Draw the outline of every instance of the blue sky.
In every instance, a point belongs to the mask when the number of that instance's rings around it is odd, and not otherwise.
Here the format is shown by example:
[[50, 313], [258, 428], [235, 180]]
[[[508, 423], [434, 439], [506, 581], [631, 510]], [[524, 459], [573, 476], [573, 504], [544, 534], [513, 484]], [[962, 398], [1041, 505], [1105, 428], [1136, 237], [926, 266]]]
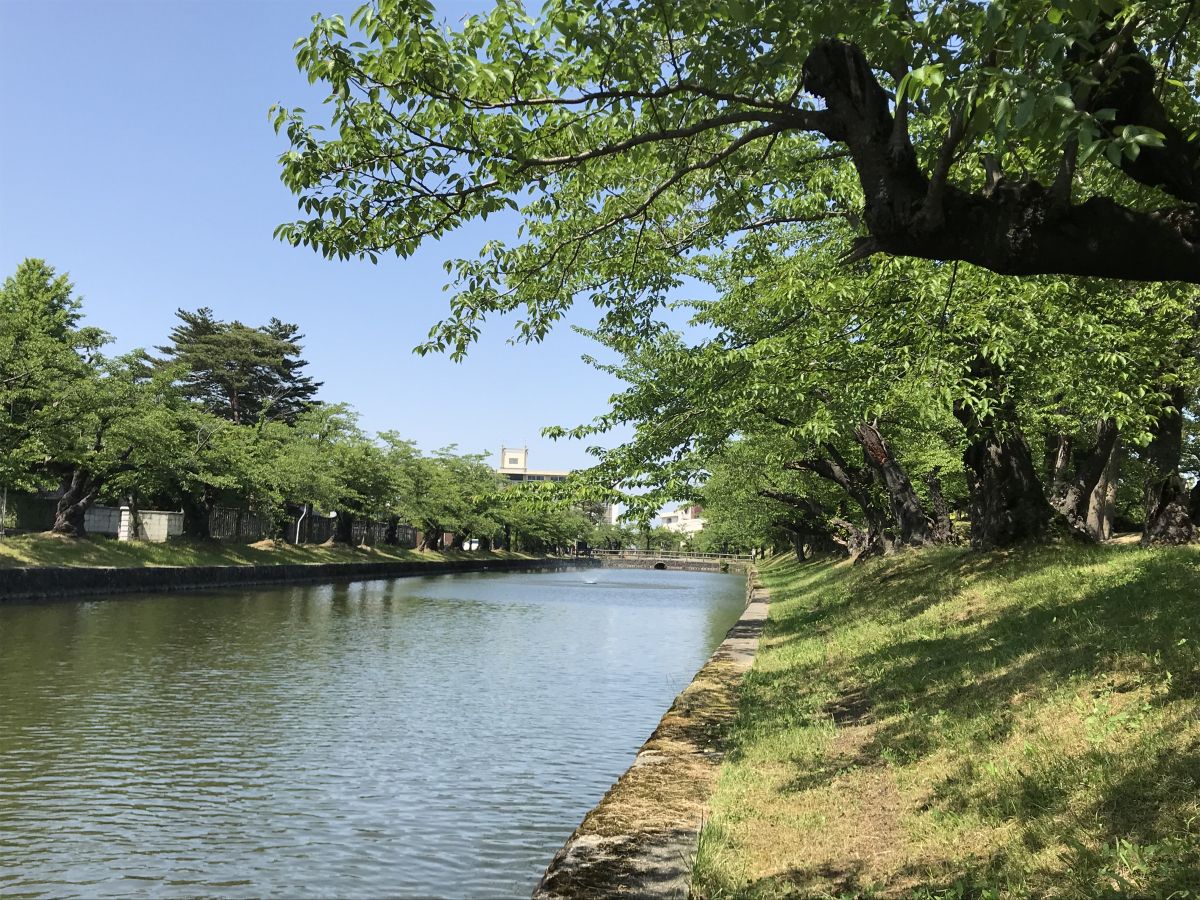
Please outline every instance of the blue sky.
[[[578, 424], [604, 411], [617, 382], [578, 359], [595, 348], [563, 325], [542, 345], [510, 347], [508, 324], [495, 320], [464, 364], [410, 353], [446, 310], [444, 259], [471, 255], [498, 226], [493, 221], [427, 246], [409, 261], [333, 262], [273, 240], [272, 229], [295, 215], [294, 199], [279, 180], [276, 159], [286, 146], [266, 119], [272, 102], [315, 110], [322, 96], [295, 68], [291, 44], [309, 29], [312, 12], [350, 14], [360, 0], [63, 0], [0, 0], [0, 122], [0, 273], [7, 277], [23, 257], [40, 256], [73, 278], [90, 322], [112, 332], [120, 350], [163, 343], [177, 308], [212, 307], [218, 316], [260, 325], [273, 315], [302, 326], [311, 373], [325, 383], [321, 398], [354, 404], [369, 430], [395, 429], [429, 449], [456, 442], [464, 451], [497, 453], [501, 442], [529, 444], [534, 468], [570, 468], [588, 464], [582, 442], [549, 442], [538, 434], [546, 424]], [[451, 20], [484, 4], [457, 1], [440, 5]], [[591, 308], [578, 310], [573, 321], [587, 325]]]

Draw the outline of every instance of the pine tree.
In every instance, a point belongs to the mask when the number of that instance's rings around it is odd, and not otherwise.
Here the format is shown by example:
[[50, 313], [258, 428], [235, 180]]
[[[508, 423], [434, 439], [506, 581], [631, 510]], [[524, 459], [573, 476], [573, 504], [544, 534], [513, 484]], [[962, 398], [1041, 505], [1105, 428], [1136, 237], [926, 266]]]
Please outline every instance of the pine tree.
[[170, 331], [170, 344], [156, 348], [163, 354], [162, 364], [177, 364], [181, 369], [180, 382], [184, 393], [211, 413], [239, 424], [248, 424], [264, 419], [291, 422], [311, 404], [320, 384], [302, 373], [308, 363], [301, 357], [303, 336], [296, 325], [272, 318], [266, 326], [250, 327], [238, 321], [225, 322], [215, 318], [211, 309], [206, 307], [193, 312], [179, 309], [176, 314], [182, 322]]

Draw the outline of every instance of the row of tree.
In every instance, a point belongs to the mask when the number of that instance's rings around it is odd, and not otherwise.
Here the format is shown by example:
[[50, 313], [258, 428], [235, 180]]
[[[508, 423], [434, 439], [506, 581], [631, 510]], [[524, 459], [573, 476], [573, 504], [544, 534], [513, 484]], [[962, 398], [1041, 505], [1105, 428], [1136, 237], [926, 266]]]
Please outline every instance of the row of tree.
[[[280, 238], [333, 257], [399, 255], [503, 209], [521, 219], [516, 241], [489, 240], [475, 257], [449, 262], [455, 298], [422, 351], [466, 352], [487, 315], [519, 311], [518, 338], [538, 340], [581, 298], [606, 311], [593, 335], [619, 355], [609, 370], [629, 384], [607, 416], [568, 433], [582, 436], [632, 424], [636, 438], [599, 456], [590, 487], [627, 489], [634, 508], [702, 495], [715, 532], [745, 543], [787, 534], [801, 550], [839, 545], [862, 555], [956, 540], [965, 529], [980, 548], [1063, 534], [1102, 540], [1118, 527], [1142, 527], [1147, 543], [1190, 541], [1200, 518], [1192, 444], [1200, 270], [1200, 7], [1188, 0], [951, 0], [939, 3], [704, 0], [683, 4], [547, 3], [536, 16], [508, 0], [448, 27], [427, 4], [374, 0], [350, 17], [320, 16], [296, 46], [298, 67], [329, 88], [326, 115], [277, 108], [275, 126], [290, 142], [280, 159], [283, 181], [297, 196], [301, 217], [278, 228]], [[706, 286], [694, 308], [702, 341], [663, 330], [655, 312], [697, 284]]]
[[981, 549], [1066, 535], [1102, 541], [1118, 530], [1142, 529], [1144, 544], [1192, 541], [1200, 524], [1200, 490], [1194, 410], [1200, 342], [1195, 289], [1054, 278], [1010, 279], [970, 266], [894, 260], [849, 271], [837, 267], [806, 230], [802, 246], [781, 257], [774, 243], [708, 259], [695, 270], [722, 292], [719, 300], [696, 303], [696, 320], [711, 336], [690, 344], [678, 333], [657, 330], [636, 338], [595, 335], [622, 353], [622, 362], [604, 367], [628, 383], [607, 416], [569, 433], [581, 436], [632, 424], [636, 437], [606, 454], [590, 475], [596, 482], [636, 484], [643, 493], [630, 501], [652, 507], [667, 497], [703, 499], [709, 524], [707, 539], [744, 547], [789, 541], [803, 554], [838, 547], [862, 556], [967, 539]]
[[369, 436], [346, 405], [317, 402], [318, 383], [307, 375], [298, 327], [275, 319], [260, 327], [218, 320], [209, 309], [178, 312], [179, 322], [156, 353], [104, 354], [109, 335], [82, 323], [81, 303], [68, 279], [39, 259], [28, 259], [0, 287], [0, 490], [50, 491], [57, 495], [53, 532], [81, 537], [87, 508], [103, 498], [139, 506], [183, 509], [188, 533], [207, 538], [210, 515], [217, 505], [253, 512], [283, 528], [302, 508], [337, 513], [335, 541], [350, 542], [358, 519], [386, 522], [393, 542], [399, 522], [412, 524], [422, 532], [425, 549], [439, 549], [445, 533], [453, 533], [455, 548], [472, 539], [489, 548], [497, 540], [531, 549], [567, 546], [590, 535], [598, 512], [559, 502], [544, 491], [510, 489], [480, 455], [461, 454], [452, 447], [426, 454], [395, 432]]

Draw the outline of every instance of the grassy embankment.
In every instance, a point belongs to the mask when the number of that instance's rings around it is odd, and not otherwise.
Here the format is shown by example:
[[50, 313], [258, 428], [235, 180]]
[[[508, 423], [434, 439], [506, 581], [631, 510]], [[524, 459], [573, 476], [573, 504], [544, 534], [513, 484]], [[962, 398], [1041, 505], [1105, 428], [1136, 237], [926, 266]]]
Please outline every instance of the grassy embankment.
[[857, 566], [781, 561], [762, 570], [774, 598], [766, 639], [744, 687], [740, 715], [697, 859], [695, 889], [701, 897], [866, 896], [963, 897], [1200, 897], [1200, 553], [1196, 547], [1147, 552], [1134, 547], [1064, 546], [988, 555], [943, 549]]
[[26, 566], [93, 566], [116, 567], [296, 564], [414, 561], [432, 562], [460, 559], [501, 558], [522, 558], [524, 554], [497, 551], [488, 553], [473, 552], [435, 553], [389, 547], [365, 548], [325, 545], [296, 546], [284, 544], [273, 545], [262, 543], [254, 545], [176, 541], [166, 543], [122, 542], [107, 538], [73, 540], [38, 534], [17, 536], [0, 539], [0, 568]]

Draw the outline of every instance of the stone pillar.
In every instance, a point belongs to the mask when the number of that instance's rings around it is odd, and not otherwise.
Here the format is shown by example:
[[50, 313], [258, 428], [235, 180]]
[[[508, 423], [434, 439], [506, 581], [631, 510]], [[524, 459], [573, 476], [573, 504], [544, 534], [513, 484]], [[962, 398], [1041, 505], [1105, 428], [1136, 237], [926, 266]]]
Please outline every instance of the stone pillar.
[[132, 511], [128, 505], [122, 505], [120, 508], [120, 516], [117, 533], [117, 538], [119, 542], [124, 542], [134, 540], [137, 538], [133, 533]]

